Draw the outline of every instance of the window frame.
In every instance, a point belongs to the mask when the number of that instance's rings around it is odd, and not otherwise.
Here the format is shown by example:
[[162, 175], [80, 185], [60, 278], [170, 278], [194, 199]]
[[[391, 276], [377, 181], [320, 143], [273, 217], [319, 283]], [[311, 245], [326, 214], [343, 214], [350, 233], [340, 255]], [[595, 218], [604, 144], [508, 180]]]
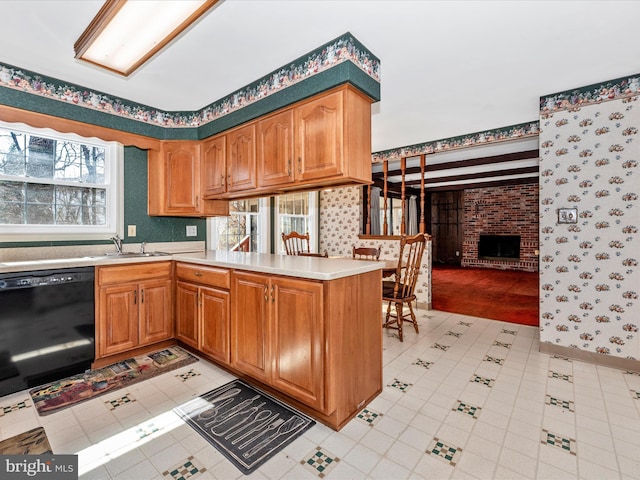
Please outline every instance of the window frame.
[[[0, 121], [0, 128], [40, 137], [99, 146], [105, 149], [105, 182], [104, 187], [106, 191], [106, 225], [52, 225], [16, 224], [0, 224], [0, 242], [55, 241], [101, 240], [117, 234], [123, 235], [124, 215], [124, 195], [123, 188], [124, 182], [123, 173], [124, 149], [123, 145], [117, 142], [108, 142], [95, 137], [86, 137], [73, 133], [63, 133], [50, 128], [37, 128], [21, 123], [13, 123]], [[54, 185], [58, 183], [35, 178], [33, 183]], [[15, 176], [0, 175], [1, 180], [17, 181]], [[28, 177], [24, 177], [26, 183], [30, 183]]]

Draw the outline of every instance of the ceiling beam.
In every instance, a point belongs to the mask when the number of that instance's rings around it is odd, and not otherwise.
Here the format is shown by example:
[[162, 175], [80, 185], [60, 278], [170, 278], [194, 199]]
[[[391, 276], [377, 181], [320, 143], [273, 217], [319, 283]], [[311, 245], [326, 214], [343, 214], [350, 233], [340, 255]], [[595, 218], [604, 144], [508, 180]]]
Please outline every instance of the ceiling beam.
[[[483, 165], [488, 165], [498, 163], [535, 158], [539, 158], [539, 149], [531, 150], [478, 158], [425, 165], [425, 172], [431, 172], [450, 169]], [[405, 170], [405, 175], [421, 173], [420, 166], [416, 167], [410, 167]], [[389, 177], [394, 176], [398, 176], [402, 173], [400, 169], [389, 170], [387, 174]], [[382, 177], [382, 172], [374, 172], [372, 178]]]

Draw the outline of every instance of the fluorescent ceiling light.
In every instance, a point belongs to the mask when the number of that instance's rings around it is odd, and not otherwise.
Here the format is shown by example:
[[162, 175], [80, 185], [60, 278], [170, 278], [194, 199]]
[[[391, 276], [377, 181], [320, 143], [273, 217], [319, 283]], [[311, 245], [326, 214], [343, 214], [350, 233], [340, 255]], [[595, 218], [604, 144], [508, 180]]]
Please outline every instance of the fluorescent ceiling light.
[[218, 0], [107, 0], [96, 16], [74, 45], [75, 57], [125, 76], [129, 75], [165, 46], [207, 11], [216, 4]]

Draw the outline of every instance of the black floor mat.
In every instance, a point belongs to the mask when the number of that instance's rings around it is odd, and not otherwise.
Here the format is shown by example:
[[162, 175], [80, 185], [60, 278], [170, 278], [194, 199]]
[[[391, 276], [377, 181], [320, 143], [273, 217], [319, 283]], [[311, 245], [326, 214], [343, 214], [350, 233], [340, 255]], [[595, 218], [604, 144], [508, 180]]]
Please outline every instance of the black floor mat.
[[315, 424], [313, 420], [270, 396], [239, 380], [234, 380], [178, 407], [173, 410], [245, 474], [249, 474], [294, 440], [305, 431]]

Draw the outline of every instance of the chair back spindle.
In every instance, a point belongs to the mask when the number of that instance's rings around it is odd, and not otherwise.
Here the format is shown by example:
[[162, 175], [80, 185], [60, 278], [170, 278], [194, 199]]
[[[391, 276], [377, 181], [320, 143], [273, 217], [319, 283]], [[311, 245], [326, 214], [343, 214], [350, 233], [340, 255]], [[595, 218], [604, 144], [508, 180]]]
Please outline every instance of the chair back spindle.
[[286, 254], [289, 255], [297, 255], [301, 253], [309, 253], [310, 249], [309, 234], [301, 234], [297, 232], [293, 231], [288, 234], [282, 233], [282, 239], [285, 246]]

